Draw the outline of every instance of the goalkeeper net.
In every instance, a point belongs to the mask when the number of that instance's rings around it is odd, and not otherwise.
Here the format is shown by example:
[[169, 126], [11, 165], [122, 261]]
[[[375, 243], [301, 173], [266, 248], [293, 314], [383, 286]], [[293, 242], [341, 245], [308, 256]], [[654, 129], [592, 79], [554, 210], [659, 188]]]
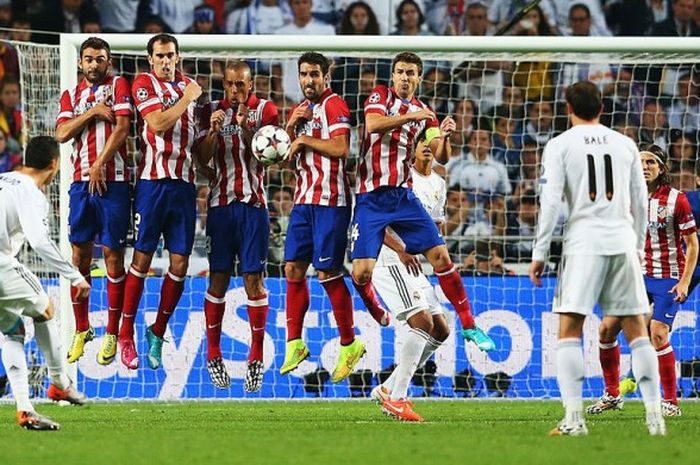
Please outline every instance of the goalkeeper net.
[[[442, 118], [451, 114], [458, 128], [453, 137], [453, 156], [447, 165], [434, 167], [448, 182], [446, 241], [455, 263], [460, 265], [478, 324], [494, 338], [497, 349], [487, 355], [465, 344], [452, 317], [452, 335], [413, 379], [412, 396], [478, 397], [495, 396], [538, 398], [557, 396], [554, 360], [558, 320], [550, 311], [561, 245], [553, 244], [545, 287], [535, 289], [526, 277], [537, 213], [537, 181], [542, 148], [549, 139], [567, 128], [564, 94], [568, 85], [585, 78], [598, 85], [604, 96], [603, 122], [636, 140], [656, 143], [668, 150], [675, 187], [694, 191], [700, 115], [700, 70], [695, 65], [700, 44], [694, 39], [671, 42], [657, 38], [648, 40], [551, 38], [385, 37], [282, 37], [180, 36], [182, 70], [203, 86], [202, 101], [223, 98], [222, 71], [227, 59], [244, 59], [252, 66], [257, 96], [276, 102], [282, 116], [300, 97], [295, 61], [304, 50], [320, 51], [332, 59], [331, 87], [346, 100], [353, 114], [350, 171], [356, 166], [363, 125], [363, 103], [376, 84], [389, 84], [392, 57], [400, 50], [417, 51], [425, 63], [419, 95]], [[117, 361], [105, 368], [95, 361], [107, 318], [104, 267], [97, 249], [89, 316], [98, 336], [77, 364], [80, 387], [91, 397], [114, 399], [361, 397], [388, 374], [398, 359], [405, 327], [378, 328], [356, 297], [355, 321], [359, 336], [367, 343], [368, 353], [349, 380], [333, 386], [328, 378], [337, 360], [339, 342], [329, 302], [320, 283], [311, 278], [311, 305], [305, 321], [304, 337], [313, 355], [285, 377], [278, 373], [284, 357], [286, 326], [282, 253], [288, 216], [292, 206], [294, 175], [290, 170], [273, 167], [266, 171], [272, 230], [267, 280], [271, 303], [266, 331], [264, 387], [260, 393], [246, 394], [242, 388], [250, 337], [241, 278], [234, 278], [227, 296], [221, 349], [233, 383], [229, 390], [215, 390], [207, 375], [203, 298], [207, 285], [204, 231], [207, 185], [199, 179], [197, 235], [185, 292], [167, 330], [163, 369], [128, 371]], [[58, 48], [32, 44], [17, 44], [21, 53], [23, 106], [27, 135], [51, 133], [61, 89], [76, 85], [77, 46], [88, 36], [66, 35]], [[130, 79], [149, 68], [145, 55], [146, 36], [104, 36], [112, 46], [114, 71]], [[167, 251], [157, 250], [137, 319], [137, 349], [145, 354], [144, 328], [155, 320], [163, 271], [167, 269]], [[698, 356], [697, 298], [693, 294], [677, 317], [672, 340], [678, 359], [687, 363]], [[603, 391], [597, 354], [597, 316], [587, 321], [585, 343], [587, 362], [585, 396], [594, 396]], [[50, 190], [55, 219], [65, 227], [69, 180], [65, 162], [61, 188]], [[71, 336], [71, 305], [64, 297], [61, 307], [64, 335]], [[128, 145], [135, 162], [139, 152], [135, 129]], [[690, 394], [695, 380], [681, 377], [681, 389]], [[67, 229], [56, 229], [57, 237], [67, 250]], [[629, 368], [629, 352], [623, 344], [622, 370]], [[32, 266], [50, 278], [32, 257]], [[443, 297], [448, 316], [455, 313]]]

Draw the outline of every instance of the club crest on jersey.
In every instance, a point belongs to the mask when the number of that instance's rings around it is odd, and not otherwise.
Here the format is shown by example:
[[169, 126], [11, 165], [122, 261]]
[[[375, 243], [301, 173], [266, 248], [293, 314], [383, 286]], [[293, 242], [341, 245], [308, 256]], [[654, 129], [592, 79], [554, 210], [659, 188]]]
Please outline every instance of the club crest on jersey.
[[111, 95], [113, 90], [111, 85], [104, 85], [103, 88], [103, 94], [107, 95]]
[[368, 101], [370, 104], [374, 104], [379, 102], [381, 97], [379, 93], [375, 92], [376, 93], [371, 94], [369, 98], [368, 97]]
[[146, 88], [140, 87], [142, 88], [138, 88], [136, 92], [136, 99], [142, 102], [146, 100], [148, 96], [148, 92]]
[[164, 109], [167, 109], [173, 106], [178, 102], [179, 98], [171, 96], [172, 97], [163, 98], [162, 101], [162, 105]]
[[179, 81], [177, 85], [179, 89], [184, 91], [184, 90], [186, 87], [186, 83], [183, 81]]

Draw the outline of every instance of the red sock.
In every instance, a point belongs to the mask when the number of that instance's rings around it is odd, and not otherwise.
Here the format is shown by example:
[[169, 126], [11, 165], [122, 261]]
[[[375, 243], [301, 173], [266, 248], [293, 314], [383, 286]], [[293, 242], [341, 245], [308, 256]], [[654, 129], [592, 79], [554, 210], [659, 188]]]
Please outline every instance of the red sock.
[[156, 320], [151, 329], [156, 336], [162, 338], [166, 330], [167, 324], [179, 301], [184, 290], [184, 276], [179, 277], [168, 271], [163, 281], [161, 291], [159, 307]]
[[220, 345], [220, 339], [222, 331], [221, 327], [225, 308], [225, 300], [223, 296], [216, 296], [209, 291], [205, 294], [204, 309], [206, 324], [207, 346], [207, 360], [209, 361], [215, 358], [222, 356]]
[[263, 294], [258, 296], [250, 297], [248, 301], [248, 310], [249, 322], [251, 329], [251, 343], [248, 361], [257, 360], [262, 362], [263, 356], [263, 347], [265, 332], [266, 321], [269, 308], [267, 295]]
[[352, 343], [355, 338], [352, 298], [347, 287], [342, 275], [337, 276], [321, 282], [325, 290], [329, 297], [339, 332], [341, 345], [347, 345]]
[[[76, 298], [77, 288], [70, 286], [71, 298], [76, 328], [76, 332], [81, 332], [89, 330], [89, 296], [81, 301], [77, 301]], [[91, 284], [90, 269], [88, 268], [78, 270], [90, 285]]]
[[143, 291], [146, 274], [138, 271], [131, 266], [126, 276], [124, 288], [124, 293], [122, 315], [122, 320], [119, 335], [119, 339], [133, 339], [134, 335], [134, 324], [137, 311]]
[[677, 405], [677, 389], [676, 374], [675, 357], [673, 349], [669, 342], [663, 346], [657, 349], [657, 354], [659, 365], [659, 371], [662, 389], [664, 394], [664, 399]]
[[620, 348], [617, 341], [610, 343], [605, 343], [601, 341], [599, 344], [599, 358], [603, 373], [605, 388], [608, 394], [615, 397], [619, 396], [620, 359]]
[[287, 321], [287, 341], [293, 340], [301, 338], [304, 317], [309, 307], [310, 298], [306, 278], [300, 280], [293, 280], [287, 279], [286, 311]]
[[354, 287], [360, 296], [366, 308], [371, 315], [378, 323], [382, 324], [382, 321], [385, 317], [386, 310], [384, 308], [371, 281], [361, 284], [357, 281], [353, 274], [352, 279]]
[[445, 270], [435, 270], [441, 288], [446, 297], [454, 307], [459, 317], [463, 329], [470, 329], [475, 327], [473, 316], [471, 312], [469, 300], [461, 278], [456, 270], [454, 264], [450, 264]]
[[117, 277], [107, 276], [108, 317], [108, 321], [106, 331], [107, 333], [115, 335], [118, 333], [120, 320], [124, 301], [124, 297], [126, 278], [126, 274], [122, 274]]

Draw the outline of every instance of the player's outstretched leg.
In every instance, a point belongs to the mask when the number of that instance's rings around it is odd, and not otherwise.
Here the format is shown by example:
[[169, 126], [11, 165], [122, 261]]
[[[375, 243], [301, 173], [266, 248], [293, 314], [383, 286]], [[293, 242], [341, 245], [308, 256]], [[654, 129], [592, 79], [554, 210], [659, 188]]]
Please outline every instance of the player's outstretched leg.
[[389, 325], [391, 319], [390, 314], [386, 309], [379, 298], [373, 285], [371, 279], [364, 283], [360, 283], [353, 273], [352, 280], [354, 287], [360, 296], [366, 308], [375, 321], [381, 326], [385, 327]]
[[204, 309], [205, 317], [207, 340], [207, 369], [212, 382], [217, 388], [224, 389], [230, 387], [230, 378], [223, 362], [220, 346], [220, 339], [222, 330], [221, 326], [225, 309], [225, 300], [223, 296], [216, 295], [212, 289], [209, 289], [205, 295]]
[[287, 339], [284, 362], [280, 370], [280, 374], [285, 374], [290, 372], [297, 368], [299, 364], [309, 357], [310, 353], [305, 343], [301, 338], [304, 318], [309, 306], [310, 298], [306, 278], [296, 279], [288, 275], [293, 274], [302, 274], [300, 270], [299, 273], [293, 273], [299, 266], [305, 274], [308, 264], [305, 266], [289, 261], [285, 267], [285, 271], [287, 275], [286, 313], [287, 319]]
[[156, 320], [153, 325], [148, 328], [146, 334], [146, 338], [148, 345], [147, 360], [150, 368], [157, 369], [162, 365], [162, 348], [164, 341], [164, 335], [168, 322], [176, 308], [179, 301], [184, 290], [184, 285], [185, 275], [177, 275], [169, 270], [164, 278], [161, 290], [160, 301]]
[[60, 429], [60, 424], [54, 421], [49, 418], [39, 414], [35, 411], [17, 411], [16, 418], [18, 425], [23, 428], [36, 431], [56, 431]]
[[[127, 275], [125, 285], [122, 320], [119, 332], [118, 342], [122, 364], [130, 369], [138, 369], [138, 356], [134, 341], [134, 327], [136, 315], [145, 284], [146, 273], [138, 271], [132, 264]], [[144, 255], [135, 250], [134, 255]]]
[[105, 334], [104, 334], [97, 358], [98, 363], [102, 365], [110, 365], [116, 356], [117, 346], [117, 339], [124, 301], [124, 297], [126, 280], [126, 275], [122, 268], [121, 272], [113, 275], [108, 272], [107, 279], [108, 315], [108, 320]]

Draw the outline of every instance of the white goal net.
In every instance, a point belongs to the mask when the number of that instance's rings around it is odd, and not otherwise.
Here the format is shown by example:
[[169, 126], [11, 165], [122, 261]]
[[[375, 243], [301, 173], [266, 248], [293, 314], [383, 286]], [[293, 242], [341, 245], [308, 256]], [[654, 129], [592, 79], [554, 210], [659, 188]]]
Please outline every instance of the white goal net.
[[[255, 93], [278, 104], [282, 117], [299, 96], [295, 59], [305, 50], [319, 51], [333, 59], [331, 86], [351, 106], [353, 131], [350, 168], [353, 173], [362, 133], [363, 103], [376, 83], [389, 83], [391, 58], [400, 50], [417, 51], [425, 63], [420, 98], [431, 105], [440, 118], [452, 114], [459, 127], [453, 139], [453, 157], [445, 167], [435, 167], [449, 183], [446, 240], [454, 261], [460, 265], [478, 324], [494, 338], [497, 349], [487, 355], [463, 343], [454, 317], [452, 335], [415, 377], [410, 392], [413, 396], [545, 398], [558, 396], [554, 365], [557, 319], [550, 311], [560, 246], [554, 244], [544, 288], [533, 288], [526, 275], [537, 212], [537, 181], [541, 152], [545, 142], [568, 127], [563, 96], [567, 86], [583, 78], [593, 81], [604, 94], [603, 122], [639, 141], [658, 143], [669, 151], [674, 184], [684, 190], [695, 190], [695, 173], [700, 125], [700, 69], [696, 66], [700, 44], [695, 40], [669, 42], [662, 39], [622, 39], [417, 37], [413, 38], [211, 36], [204, 38], [181, 36], [182, 69], [204, 87], [203, 100], [222, 98], [222, 69], [227, 59], [246, 59], [254, 70]], [[266, 329], [264, 389], [251, 396], [242, 391], [249, 337], [242, 279], [234, 278], [227, 296], [221, 349], [233, 383], [229, 390], [216, 390], [207, 377], [203, 300], [207, 285], [204, 234], [206, 203], [199, 201], [197, 237], [184, 294], [166, 332], [162, 369], [129, 371], [117, 361], [106, 367], [97, 364], [96, 355], [107, 319], [104, 266], [96, 250], [89, 318], [98, 335], [78, 364], [79, 385], [91, 397], [115, 399], [362, 397], [392, 368], [401, 345], [403, 327], [378, 328], [356, 296], [355, 324], [369, 351], [350, 380], [334, 385], [328, 380], [337, 359], [339, 340], [329, 303], [319, 282], [311, 278], [311, 305], [305, 321], [304, 337], [313, 355], [295, 371], [285, 376], [278, 374], [284, 355], [286, 327], [282, 250], [294, 186], [292, 171], [273, 168], [266, 171], [272, 235], [266, 284], [270, 293], [270, 311]], [[29, 44], [20, 44], [23, 108], [28, 134], [52, 134], [60, 90], [77, 82], [77, 46], [88, 36], [68, 35], [59, 48]], [[672, 338], [682, 375], [698, 355], [699, 335], [695, 309], [700, 301], [694, 293], [677, 317]], [[148, 36], [104, 35], [113, 48], [114, 72], [130, 78], [149, 67], [144, 55]], [[168, 252], [158, 249], [137, 318], [136, 333], [138, 352], [145, 354], [144, 329], [155, 317]], [[587, 322], [585, 344], [587, 362], [585, 396], [599, 395], [603, 388], [597, 354], [597, 316]], [[56, 219], [66, 221], [68, 180], [50, 192]], [[687, 396], [695, 391], [695, 379], [680, 377], [680, 387]], [[66, 334], [70, 334], [71, 308], [61, 306]], [[137, 158], [139, 143], [133, 130], [129, 145], [131, 155]], [[623, 346], [622, 371], [629, 367], [629, 351]], [[32, 261], [50, 285], [58, 282]], [[56, 227], [56, 236], [65, 246], [67, 235]], [[202, 201], [208, 192], [203, 180], [198, 191]], [[449, 315], [455, 315], [449, 303], [444, 303]]]

